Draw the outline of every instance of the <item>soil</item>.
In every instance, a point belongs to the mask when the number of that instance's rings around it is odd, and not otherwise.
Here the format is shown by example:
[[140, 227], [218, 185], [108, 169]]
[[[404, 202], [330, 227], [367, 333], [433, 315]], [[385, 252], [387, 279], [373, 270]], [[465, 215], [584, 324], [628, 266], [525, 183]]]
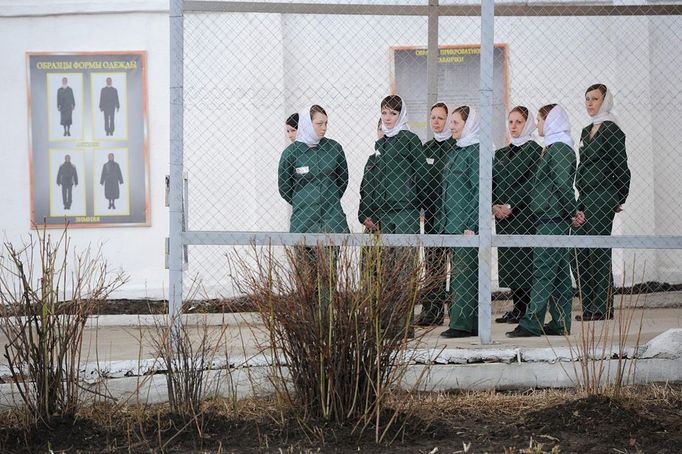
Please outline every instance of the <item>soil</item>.
[[[682, 444], [682, 386], [668, 387], [669, 397], [662, 398], [650, 388], [636, 389], [626, 398], [615, 399], [604, 396], [578, 397], [570, 391], [534, 391], [523, 393], [439, 394], [404, 397], [414, 402], [414, 408], [399, 414], [390, 434], [397, 437], [389, 444], [391, 436], [381, 444], [374, 443], [372, 427], [359, 438], [352, 426], [309, 420], [305, 431], [293, 416], [279, 423], [280, 415], [269, 401], [252, 401], [249, 411], [227, 411], [232, 407], [224, 402], [214, 402], [194, 420], [169, 413], [167, 406], [118, 409], [102, 407], [86, 416], [53, 420], [49, 427], [27, 433], [21, 430], [11, 417], [0, 417], [0, 452], [104, 452], [208, 452], [251, 453], [438, 453], [540, 453], [545, 452], [578, 453], [678, 453]], [[393, 414], [388, 410], [382, 419], [387, 422]]]

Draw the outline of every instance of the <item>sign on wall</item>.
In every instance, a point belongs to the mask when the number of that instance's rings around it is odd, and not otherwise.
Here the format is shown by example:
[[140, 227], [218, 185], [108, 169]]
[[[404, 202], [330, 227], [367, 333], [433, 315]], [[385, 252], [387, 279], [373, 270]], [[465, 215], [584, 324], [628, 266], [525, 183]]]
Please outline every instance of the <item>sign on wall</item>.
[[128, 225], [150, 226], [148, 146], [147, 136], [146, 53], [139, 51], [121, 52], [51, 53], [27, 53], [28, 79], [29, 127], [32, 224], [50, 227], [62, 227], [67, 223], [73, 227], [94, 227]]
[[[440, 46], [438, 68], [438, 101], [445, 102], [451, 110], [461, 105], [469, 105], [478, 109], [480, 102], [480, 45], [462, 45], [460, 46]], [[430, 106], [426, 106], [427, 94], [427, 49], [418, 47], [391, 47], [392, 92], [402, 97], [408, 109], [410, 127], [422, 140], [426, 141], [428, 110]], [[493, 119], [493, 141], [496, 148], [504, 146], [506, 142], [507, 78], [507, 46], [503, 44], [495, 44], [494, 51]]]

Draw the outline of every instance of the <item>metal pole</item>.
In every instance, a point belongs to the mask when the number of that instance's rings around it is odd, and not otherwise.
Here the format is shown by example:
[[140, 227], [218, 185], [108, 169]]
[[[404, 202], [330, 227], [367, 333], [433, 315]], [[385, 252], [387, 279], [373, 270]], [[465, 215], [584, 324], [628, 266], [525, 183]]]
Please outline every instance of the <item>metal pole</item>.
[[183, 273], [183, 246], [182, 242], [183, 218], [183, 7], [183, 0], [170, 0], [170, 6], [170, 177], [169, 200], [170, 215], [169, 222], [169, 312], [170, 320], [178, 320], [182, 305]]
[[[438, 35], [439, 29], [438, 0], [429, 0], [428, 17], [428, 34], [427, 57], [427, 115], [426, 122], [427, 140], [433, 139], [433, 133], [428, 125], [430, 124], [430, 112], [429, 108], [438, 101], [438, 71], [439, 49]], [[449, 126], [446, 123], [446, 128]]]
[[479, 309], [478, 317], [479, 337], [481, 344], [488, 344], [492, 343], [491, 291], [492, 239], [492, 222], [491, 215], [492, 195], [492, 168], [493, 150], [492, 129], [493, 107], [493, 63], [494, 41], [494, 0], [482, 0], [481, 13], [481, 43], [480, 66], [480, 164], [479, 197]]

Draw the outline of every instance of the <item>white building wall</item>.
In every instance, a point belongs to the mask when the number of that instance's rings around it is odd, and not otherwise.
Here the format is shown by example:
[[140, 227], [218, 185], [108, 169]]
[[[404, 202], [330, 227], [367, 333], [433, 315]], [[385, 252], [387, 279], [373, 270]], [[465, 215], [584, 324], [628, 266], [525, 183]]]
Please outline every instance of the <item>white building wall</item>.
[[[169, 139], [169, 72], [168, 15], [161, 10], [168, 2], [123, 2], [145, 10], [155, 10], [159, 12], [101, 13], [122, 7], [108, 2], [68, 2], [6, 1], [0, 3], [0, 55], [4, 55], [0, 75], [0, 84], [3, 88], [3, 103], [8, 107], [0, 112], [0, 122], [4, 138], [2, 147], [3, 175], [0, 199], [0, 234], [4, 240], [16, 243], [25, 240], [30, 232], [30, 196], [29, 175], [26, 52], [142, 50], [147, 52], [148, 63], [149, 159], [150, 165], [151, 227], [100, 228], [70, 229], [72, 244], [80, 250], [101, 244], [103, 254], [112, 267], [125, 270], [130, 277], [130, 281], [118, 295], [124, 297], [162, 297], [167, 286], [167, 273], [164, 268], [164, 240], [168, 231], [168, 213], [164, 205], [164, 176], [168, 173]], [[72, 14], [68, 12], [94, 10], [93, 14]]]
[[[279, 155], [287, 143], [283, 131], [283, 118], [314, 101], [322, 104], [330, 114], [328, 135], [344, 145], [350, 169], [350, 185], [342, 201], [352, 231], [360, 231], [357, 215], [359, 186], [366, 157], [372, 152], [380, 99], [389, 92], [389, 46], [425, 46], [427, 19], [419, 17], [300, 16], [219, 14], [186, 16], [186, 151], [190, 183], [190, 228], [204, 230], [287, 230], [289, 209], [277, 194], [276, 175]], [[583, 90], [592, 83], [604, 82], [616, 93], [616, 109], [626, 134], [633, 179], [626, 210], [617, 216], [614, 234], [680, 234], [682, 223], [675, 201], [682, 200], [682, 190], [677, 173], [681, 161], [675, 148], [680, 122], [681, 35], [673, 33], [680, 18], [497, 18], [495, 41], [509, 45], [509, 103], [537, 108], [548, 102], [560, 102], [570, 113], [576, 143], [580, 128], [589, 122], [583, 107]], [[151, 227], [71, 229], [72, 242], [79, 248], [102, 243], [103, 252], [113, 266], [124, 268], [132, 278], [121, 294], [138, 297], [162, 297], [168, 281], [163, 265], [163, 240], [168, 231], [167, 209], [163, 205], [163, 180], [168, 171], [168, 28], [167, 1], [43, 1], [0, 1], [0, 33], [13, 39], [0, 39], [0, 48], [6, 64], [0, 74], [6, 107], [0, 113], [6, 139], [3, 154], [5, 166], [0, 202], [2, 236], [16, 242], [30, 232], [25, 52], [34, 51], [80, 51], [145, 50], [148, 54]], [[623, 272], [636, 260], [635, 281], [657, 279], [682, 283], [682, 253], [667, 251], [613, 252], [617, 283], [622, 281]], [[216, 293], [231, 294], [225, 255], [229, 248], [191, 247], [189, 277], [198, 275]], [[473, 44], [479, 40], [479, 19], [454, 17], [440, 19], [440, 44]], [[626, 273], [626, 284], [634, 279]]]

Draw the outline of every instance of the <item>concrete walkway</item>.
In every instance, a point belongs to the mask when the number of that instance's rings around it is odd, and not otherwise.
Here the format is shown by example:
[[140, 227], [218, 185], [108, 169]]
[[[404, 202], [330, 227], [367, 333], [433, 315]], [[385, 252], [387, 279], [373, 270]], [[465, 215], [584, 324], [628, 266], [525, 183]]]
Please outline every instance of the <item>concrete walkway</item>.
[[[411, 342], [405, 358], [410, 368], [403, 385], [427, 390], [468, 389], [497, 389], [575, 386], [580, 380], [580, 358], [587, 358], [605, 370], [603, 381], [613, 380], [624, 363], [614, 358], [621, 356], [631, 365], [636, 358], [636, 374], [628, 375], [630, 383], [682, 381], [682, 308], [658, 308], [628, 308], [616, 311], [616, 319], [606, 322], [573, 322], [572, 335], [533, 338], [509, 339], [503, 335], [516, 325], [493, 324], [493, 344], [481, 345], [478, 338], [446, 339], [439, 336], [445, 325], [428, 330], [417, 328], [417, 338]], [[163, 372], [166, 366], [158, 358], [157, 344], [164, 338], [166, 316], [106, 316], [91, 317], [85, 335], [82, 356], [84, 378], [89, 386], [118, 398], [163, 402], [167, 399], [167, 388]], [[268, 337], [258, 316], [252, 313], [234, 314], [185, 315], [186, 328], [196, 340], [201, 338], [204, 330], [211, 339], [210, 343], [216, 346], [210, 371], [205, 372], [214, 385], [214, 393], [241, 397], [272, 391], [268, 376], [271, 359], [267, 350]], [[3, 358], [0, 367], [0, 407], [16, 405], [18, 396], [9, 379], [9, 370]], [[0, 334], [0, 345], [6, 345], [7, 339]], [[595, 336], [595, 342], [584, 342], [590, 336]]]
[[[445, 339], [438, 335], [448, 327], [445, 325], [428, 329], [416, 329], [420, 342], [413, 342], [414, 348], [441, 349], [462, 348], [466, 349], [491, 348], [555, 348], [581, 345], [581, 339], [593, 335], [600, 339], [604, 335], [608, 336], [607, 345], [617, 343], [621, 337], [618, 333], [622, 328], [626, 346], [633, 347], [644, 344], [656, 336], [670, 329], [682, 327], [682, 308], [658, 308], [636, 309], [628, 308], [621, 311], [617, 310], [615, 320], [607, 322], [573, 322], [572, 335], [515, 339], [505, 338], [505, 332], [513, 329], [515, 325], [493, 323], [492, 345], [482, 345], [477, 337], [458, 339]], [[83, 361], [105, 363], [113, 361], [149, 359], [157, 357], [156, 345], [163, 336], [166, 316], [104, 315], [91, 318], [84, 337]], [[253, 313], [238, 313], [234, 314], [198, 314], [185, 316], [188, 329], [196, 339], [200, 338], [203, 324], [207, 325], [207, 331], [214, 344], [220, 345], [219, 352], [228, 355], [242, 355], [249, 356], [257, 353], [267, 346], [267, 334], [257, 315]], [[8, 343], [4, 335], [0, 333], [0, 347]], [[4, 359], [0, 359], [0, 367], [5, 364]]]

